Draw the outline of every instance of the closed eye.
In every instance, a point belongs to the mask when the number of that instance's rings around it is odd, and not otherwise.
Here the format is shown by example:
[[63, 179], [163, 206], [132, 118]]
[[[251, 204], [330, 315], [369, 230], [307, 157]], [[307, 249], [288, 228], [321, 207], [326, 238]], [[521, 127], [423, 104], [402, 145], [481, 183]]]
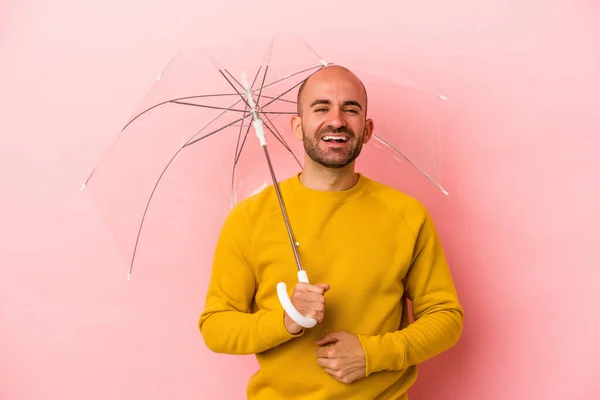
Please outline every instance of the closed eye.
[[[345, 113], [358, 114], [359, 112], [359, 111], [355, 109], [347, 109], [343, 111], [347, 112]], [[314, 109], [315, 112], [327, 112], [328, 110], [328, 109], [324, 107], [322, 107]]]

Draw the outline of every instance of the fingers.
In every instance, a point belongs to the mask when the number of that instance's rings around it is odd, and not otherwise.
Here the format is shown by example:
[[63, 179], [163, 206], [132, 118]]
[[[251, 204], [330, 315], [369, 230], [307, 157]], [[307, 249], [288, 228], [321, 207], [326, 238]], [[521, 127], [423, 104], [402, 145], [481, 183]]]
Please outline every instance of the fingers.
[[[294, 290], [290, 298], [293, 305], [300, 314], [308, 318], [313, 318], [319, 323], [323, 322], [325, 309], [325, 298], [324, 294], [329, 290], [330, 285], [326, 284], [318, 284], [314, 285], [302, 282], [300, 282], [295, 285]], [[289, 332], [296, 332], [302, 328], [291, 319], [287, 313], [285, 315], [284, 321], [286, 328]]]
[[334, 358], [335, 354], [334, 355], [334, 350], [335, 349], [330, 346], [324, 346], [326, 347], [322, 347], [318, 348], [316, 354], [319, 359], [330, 359]]
[[304, 316], [308, 318], [312, 318], [318, 321], [319, 323], [324, 321], [324, 306], [319, 304], [313, 305], [309, 304], [305, 307], [296, 307], [299, 312]]
[[319, 346], [324, 346], [330, 344], [335, 343], [342, 339], [342, 338], [345, 333], [346, 332], [333, 332], [327, 334], [321, 339], [315, 343]]
[[299, 292], [294, 292], [291, 299], [294, 305], [298, 311], [302, 313], [302, 311], [323, 313], [325, 310], [325, 300], [324, 296], [315, 294], [310, 294]]
[[329, 285], [325, 284], [314, 285], [303, 283], [298, 283], [295, 288], [291, 298], [293, 304], [300, 313], [306, 317], [315, 319], [319, 323], [323, 321], [325, 309], [325, 298], [324, 296], [325, 292], [329, 290]]
[[326, 346], [335, 343], [339, 341], [339, 339], [331, 337], [326, 337], [321, 339], [316, 342], [317, 346]]
[[353, 382], [366, 376], [366, 363], [364, 353], [360, 344], [360, 340], [357, 336], [345, 331], [327, 333], [323, 338], [317, 341], [318, 347], [316, 351], [318, 365], [328, 374], [343, 383], [348, 384]]
[[330, 288], [330, 285], [326, 284], [317, 284], [315, 285], [302, 282], [300, 282], [295, 285], [295, 291], [306, 292], [322, 294], [326, 293]]
[[341, 367], [339, 359], [321, 358], [321, 357], [317, 359], [317, 361], [318, 365], [327, 370], [328, 369], [332, 371], [339, 371]]
[[325, 303], [325, 298], [323, 294], [320, 294], [312, 292], [295, 291], [292, 295], [292, 301], [296, 300], [301, 301], [303, 301], [307, 303]]

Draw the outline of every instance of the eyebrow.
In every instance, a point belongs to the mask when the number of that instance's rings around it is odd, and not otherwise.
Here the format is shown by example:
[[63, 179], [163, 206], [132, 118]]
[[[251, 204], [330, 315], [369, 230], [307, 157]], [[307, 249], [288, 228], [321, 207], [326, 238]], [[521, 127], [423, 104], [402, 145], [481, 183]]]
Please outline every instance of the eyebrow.
[[[325, 105], [331, 105], [331, 101], [324, 99], [318, 99], [314, 101], [313, 101], [310, 106], [311, 108], [315, 106], [316, 105], [324, 104]], [[343, 106], [355, 106], [359, 108], [359, 109], [363, 109], [362, 108], [361, 104], [357, 101], [353, 100], [348, 100], [343, 103]]]

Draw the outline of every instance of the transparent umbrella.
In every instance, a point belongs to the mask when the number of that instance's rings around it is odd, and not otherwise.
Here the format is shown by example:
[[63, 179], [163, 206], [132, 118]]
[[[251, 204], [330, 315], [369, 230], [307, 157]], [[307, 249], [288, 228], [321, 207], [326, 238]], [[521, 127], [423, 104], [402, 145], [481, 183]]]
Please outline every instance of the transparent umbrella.
[[[82, 188], [90, 192], [109, 229], [128, 264], [130, 277], [143, 235], [146, 219], [159, 207], [154, 200], [166, 180], [177, 180], [168, 173], [173, 164], [185, 157], [194, 157], [192, 165], [200, 172], [203, 179], [195, 184], [193, 190], [201, 191], [207, 198], [199, 212], [211, 213], [210, 201], [227, 201], [231, 207], [273, 183], [286, 226], [300, 281], [309, 282], [294, 241], [294, 235], [277, 182], [302, 169], [302, 146], [291, 135], [291, 117], [296, 114], [296, 100], [298, 88], [305, 79], [315, 72], [330, 65], [306, 43], [295, 36], [278, 36], [264, 40], [254, 39], [183, 51], [175, 56], [159, 76], [115, 141], [94, 168]], [[356, 69], [350, 68], [363, 82], [369, 94], [368, 116], [375, 121], [374, 141], [383, 156], [415, 168], [447, 195], [440, 182], [439, 149], [440, 133], [438, 112], [443, 96]], [[280, 301], [290, 316], [303, 327], [314, 326], [315, 320], [304, 317], [293, 308], [284, 282], [276, 286]], [[214, 196], [215, 182], [228, 182], [228, 198]], [[202, 157], [197, 157], [195, 151], [201, 145], [204, 151]]]

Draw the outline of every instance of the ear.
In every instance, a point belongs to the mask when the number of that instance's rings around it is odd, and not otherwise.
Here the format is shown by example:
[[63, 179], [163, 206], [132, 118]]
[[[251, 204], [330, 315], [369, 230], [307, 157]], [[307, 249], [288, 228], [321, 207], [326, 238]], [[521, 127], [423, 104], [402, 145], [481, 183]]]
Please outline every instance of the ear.
[[365, 144], [369, 142], [372, 136], [374, 128], [374, 124], [371, 118], [366, 120], [364, 135], [363, 142]]
[[291, 120], [291, 126], [293, 135], [295, 136], [297, 140], [302, 140], [303, 138], [302, 123], [301, 125], [302, 120], [300, 116], [298, 115], [294, 115]]

